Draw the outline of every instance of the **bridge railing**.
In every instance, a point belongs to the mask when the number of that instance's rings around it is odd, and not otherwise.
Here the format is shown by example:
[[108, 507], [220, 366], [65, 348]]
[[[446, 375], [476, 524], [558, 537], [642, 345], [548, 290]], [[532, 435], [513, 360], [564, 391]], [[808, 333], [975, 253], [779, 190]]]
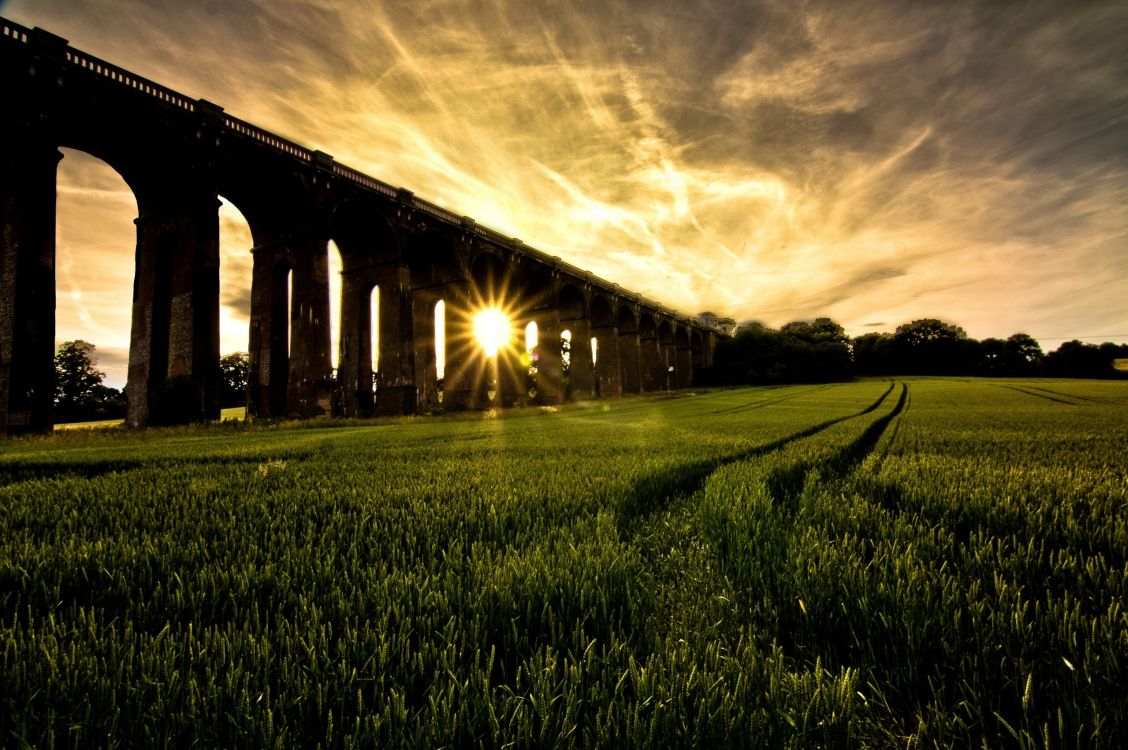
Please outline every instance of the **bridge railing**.
[[[65, 53], [65, 58], [67, 62], [84, 71], [118, 83], [133, 90], [160, 100], [192, 113], [195, 109], [195, 101], [174, 90], [137, 75], [118, 66], [67, 45]], [[6, 19], [0, 18], [0, 35], [10, 40], [25, 44], [29, 43], [33, 31]]]
[[280, 151], [308, 162], [313, 161], [313, 152], [296, 143], [232, 116], [224, 114], [223, 118], [224, 124], [228, 129], [246, 136]]
[[136, 75], [124, 69], [81, 51], [68, 47], [66, 54], [66, 60], [81, 69], [116, 82], [126, 87], [148, 95], [189, 112], [195, 111], [195, 101], [171, 89]]
[[333, 162], [333, 173], [345, 178], [353, 182], [390, 197], [397, 197], [397, 190], [390, 185], [363, 173], [339, 163]]
[[415, 207], [433, 216], [451, 223], [455, 225], [460, 225], [462, 220], [460, 216], [425, 200], [415, 197], [414, 200]]

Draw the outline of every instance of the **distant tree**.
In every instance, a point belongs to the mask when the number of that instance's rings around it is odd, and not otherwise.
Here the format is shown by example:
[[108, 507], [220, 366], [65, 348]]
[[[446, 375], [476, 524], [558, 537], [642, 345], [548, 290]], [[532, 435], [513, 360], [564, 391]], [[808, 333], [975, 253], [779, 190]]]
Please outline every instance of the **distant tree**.
[[1125, 373], [1115, 368], [1115, 361], [1128, 356], [1128, 345], [1118, 345], [1110, 342], [1097, 346], [1084, 343], [1078, 340], [1066, 341], [1055, 351], [1045, 355], [1043, 373], [1052, 377], [1097, 378], [1118, 378], [1125, 377]]
[[998, 338], [988, 338], [980, 341], [980, 358], [979, 369], [981, 374], [989, 376], [1006, 376], [1006, 341]]
[[743, 323], [732, 338], [723, 338], [718, 342], [712, 370], [701, 375], [704, 381], [719, 384], [763, 384], [836, 381], [850, 379], [851, 371], [849, 339], [841, 325], [827, 318], [790, 322], [777, 331], [759, 322]]
[[714, 364], [708, 371], [694, 376], [701, 382], [717, 384], [779, 383], [783, 377], [782, 353], [778, 332], [759, 322], [749, 322], [741, 325], [733, 337], [719, 339], [714, 355]]
[[840, 324], [826, 317], [821, 317], [811, 321], [795, 321], [781, 326], [780, 333], [784, 338], [782, 343], [789, 360], [790, 380], [801, 382], [824, 382], [850, 380], [853, 371], [849, 338]]
[[883, 375], [894, 374], [892, 343], [892, 334], [880, 332], [871, 332], [855, 338], [852, 343], [852, 351], [854, 370], [858, 375]]
[[102, 385], [106, 374], [96, 368], [97, 358], [95, 345], [84, 340], [66, 341], [58, 347], [55, 358], [55, 417], [57, 422], [79, 421], [115, 418], [123, 415], [125, 407], [123, 394], [116, 389]]
[[1008, 374], [1014, 376], [1028, 376], [1037, 374], [1044, 358], [1043, 350], [1037, 340], [1025, 333], [1015, 333], [1007, 339], [1004, 353], [1004, 357]]
[[226, 408], [244, 406], [247, 400], [247, 391], [249, 372], [249, 355], [244, 352], [236, 352], [222, 356], [220, 360], [221, 383], [220, 406]]
[[965, 374], [973, 370], [979, 359], [979, 343], [969, 338], [963, 328], [935, 319], [919, 319], [898, 327], [892, 336], [892, 350], [895, 368], [899, 373], [908, 374], [941, 375]]

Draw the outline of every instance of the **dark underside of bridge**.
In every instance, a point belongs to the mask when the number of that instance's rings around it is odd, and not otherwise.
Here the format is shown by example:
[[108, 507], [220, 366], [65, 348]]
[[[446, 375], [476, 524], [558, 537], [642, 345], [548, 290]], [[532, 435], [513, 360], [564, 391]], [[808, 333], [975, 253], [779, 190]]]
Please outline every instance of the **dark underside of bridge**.
[[[0, 171], [3, 231], [0, 249], [0, 432], [47, 431], [53, 427], [55, 307], [56, 171], [63, 146], [103, 159], [125, 179], [138, 203], [127, 394], [129, 426], [214, 419], [219, 415], [219, 195], [233, 203], [247, 220], [254, 240], [247, 414], [260, 417], [390, 414], [601, 397], [689, 386], [695, 370], [709, 364], [717, 332], [712, 326], [660, 305], [380, 181], [225, 113], [218, 105], [188, 97], [72, 48], [62, 38], [0, 19], [0, 94], [6, 111], [0, 123], [6, 146]], [[473, 340], [473, 311], [491, 304], [504, 306], [517, 327], [536, 322], [538, 343], [532, 353], [503, 351], [489, 358]], [[329, 241], [335, 241], [342, 258], [338, 368], [331, 367]], [[443, 301], [444, 351], [435, 345], [436, 303]]]

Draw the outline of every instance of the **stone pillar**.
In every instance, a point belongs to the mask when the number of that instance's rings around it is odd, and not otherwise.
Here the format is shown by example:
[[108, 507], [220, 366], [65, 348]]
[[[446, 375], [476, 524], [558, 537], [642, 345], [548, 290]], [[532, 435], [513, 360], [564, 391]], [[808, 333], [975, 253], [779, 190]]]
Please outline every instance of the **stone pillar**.
[[591, 327], [591, 336], [596, 339], [596, 350], [594, 356], [594, 366], [596, 390], [596, 395], [603, 398], [616, 397], [623, 394], [623, 381], [621, 377], [619, 337], [615, 326]]
[[206, 191], [200, 195], [187, 199], [178, 212], [184, 214], [173, 222], [176, 248], [171, 262], [169, 330], [168, 380], [180, 384], [192, 400], [188, 420], [219, 420], [219, 200], [214, 191]]
[[170, 424], [219, 418], [219, 201], [214, 189], [201, 188], [190, 192], [163, 193], [156, 201], [151, 195], [141, 197], [142, 215], [136, 220], [137, 240], [127, 394], [127, 424], [135, 428], [149, 423]]
[[287, 415], [287, 397], [289, 366], [289, 348], [290, 318], [287, 299], [287, 283], [290, 267], [285, 246], [280, 242], [254, 247], [251, 313], [249, 340], [249, 382], [248, 415], [260, 417], [281, 417]]
[[664, 388], [664, 370], [659, 341], [656, 334], [639, 335], [640, 385], [640, 389], [645, 392], [655, 391]]
[[306, 417], [326, 415], [331, 412], [331, 396], [332, 388], [330, 346], [330, 320], [328, 266], [328, 239], [323, 237], [311, 237], [292, 244], [293, 265], [291, 283], [289, 367], [287, 412], [289, 416]]
[[423, 412], [430, 411], [440, 406], [435, 345], [435, 304], [444, 297], [438, 287], [412, 291], [412, 320], [414, 347], [414, 372], [417, 410]]
[[712, 367], [714, 364], [717, 335], [714, 331], [709, 331], [704, 335], [703, 355], [703, 367]]
[[376, 410], [379, 415], [397, 415], [415, 413], [417, 402], [415, 378], [415, 336], [413, 328], [413, 303], [410, 291], [410, 272], [406, 266], [391, 266], [380, 271], [377, 277], [380, 297], [379, 304], [379, 364], [377, 376], [377, 389]]
[[562, 403], [564, 399], [564, 383], [562, 365], [560, 332], [561, 328], [558, 318], [558, 311], [554, 308], [540, 311], [536, 317], [538, 329], [538, 340], [535, 352], [535, 361], [537, 368], [537, 402], [546, 405], [554, 405]]
[[640, 392], [640, 384], [639, 337], [637, 331], [619, 334], [618, 339], [619, 357], [622, 382], [622, 393], [634, 394]]
[[676, 374], [675, 388], [685, 388], [692, 385], [692, 353], [689, 347], [688, 342], [683, 346], [679, 346], [676, 350]]
[[569, 374], [566, 394], [573, 400], [583, 400], [596, 396], [596, 381], [590, 342], [591, 332], [589, 321], [585, 318], [561, 321], [561, 328], [570, 330], [571, 336]]
[[[667, 389], [672, 389], [677, 387], [677, 352], [676, 348], [672, 342], [661, 342], [661, 353], [660, 357], [661, 365], [659, 388], [664, 390]], [[669, 371], [673, 367], [673, 372]]]
[[53, 145], [7, 143], [0, 170], [0, 218], [3, 222], [0, 243], [0, 433], [49, 432], [53, 427], [55, 307], [55, 262], [56, 172], [61, 155]]

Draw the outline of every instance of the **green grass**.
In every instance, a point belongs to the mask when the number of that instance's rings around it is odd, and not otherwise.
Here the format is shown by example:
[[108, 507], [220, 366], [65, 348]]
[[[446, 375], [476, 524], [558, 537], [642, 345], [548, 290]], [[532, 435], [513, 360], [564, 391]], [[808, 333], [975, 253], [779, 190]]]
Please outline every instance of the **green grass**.
[[0, 745], [403, 746], [1120, 747], [1128, 736], [1128, 709], [1121, 696], [1128, 679], [1128, 469], [1128, 383], [910, 379], [739, 390], [572, 405], [558, 410], [344, 423], [327, 420], [290, 424], [243, 422], [132, 433], [119, 430], [69, 431], [0, 443]]

